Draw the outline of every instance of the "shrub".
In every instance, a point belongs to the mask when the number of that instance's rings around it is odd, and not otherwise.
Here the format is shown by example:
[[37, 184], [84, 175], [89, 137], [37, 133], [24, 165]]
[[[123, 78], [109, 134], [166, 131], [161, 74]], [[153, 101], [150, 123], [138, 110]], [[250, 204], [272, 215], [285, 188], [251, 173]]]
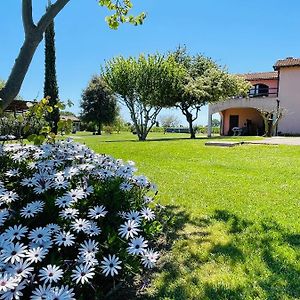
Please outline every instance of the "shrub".
[[0, 299], [11, 299], [20, 297], [24, 299], [102, 299], [107, 293], [111, 293], [115, 284], [128, 279], [145, 269], [154, 267], [159, 255], [154, 249], [162, 227], [156, 217], [161, 214], [159, 206], [154, 206], [153, 199], [157, 189], [143, 176], [136, 176], [133, 162], [124, 163], [109, 156], [96, 154], [85, 146], [67, 140], [49, 144], [44, 144], [40, 146], [9, 144], [0, 147], [0, 165], [1, 169], [0, 182], [0, 224], [2, 233], [0, 237]]
[[[42, 128], [47, 125], [47, 121], [38, 121], [34, 119], [29, 120], [25, 120], [25, 118], [21, 115], [16, 116], [16, 118], [13, 114], [9, 113], [6, 113], [5, 115], [0, 118], [0, 135], [4, 136], [5, 135], [13, 135], [17, 137], [18, 138], [23, 137], [27, 138], [26, 137], [32, 134], [36, 134], [39, 133]], [[24, 128], [28, 123], [28, 130], [24, 133]]]

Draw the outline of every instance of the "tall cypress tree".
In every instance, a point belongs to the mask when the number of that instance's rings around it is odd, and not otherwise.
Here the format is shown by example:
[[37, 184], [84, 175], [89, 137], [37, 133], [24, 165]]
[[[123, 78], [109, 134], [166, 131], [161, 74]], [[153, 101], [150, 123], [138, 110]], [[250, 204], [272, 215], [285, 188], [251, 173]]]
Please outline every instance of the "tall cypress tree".
[[[58, 103], [59, 99], [58, 87], [56, 75], [56, 66], [55, 43], [55, 37], [54, 22], [51, 22], [45, 32], [45, 70], [44, 93], [44, 98], [49, 97], [49, 104], [53, 107]], [[58, 108], [53, 108], [53, 111], [50, 113], [48, 113], [47, 120], [51, 127], [51, 131], [56, 134], [58, 130], [58, 124], [60, 117]], [[50, 0], [48, 2], [48, 8], [51, 4]]]

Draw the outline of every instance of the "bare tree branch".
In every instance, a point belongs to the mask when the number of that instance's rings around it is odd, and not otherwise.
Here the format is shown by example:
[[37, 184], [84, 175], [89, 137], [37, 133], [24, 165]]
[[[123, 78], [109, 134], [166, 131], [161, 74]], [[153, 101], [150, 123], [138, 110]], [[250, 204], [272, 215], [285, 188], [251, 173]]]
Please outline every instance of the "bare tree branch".
[[42, 32], [44, 32], [48, 26], [51, 22], [56, 16], [66, 5], [71, 0], [58, 0], [48, 8], [46, 12], [41, 18], [37, 25], [38, 30]]
[[33, 20], [32, 13], [32, 0], [23, 0], [22, 3], [22, 14], [23, 24], [25, 35], [26, 36], [28, 36], [35, 27]]

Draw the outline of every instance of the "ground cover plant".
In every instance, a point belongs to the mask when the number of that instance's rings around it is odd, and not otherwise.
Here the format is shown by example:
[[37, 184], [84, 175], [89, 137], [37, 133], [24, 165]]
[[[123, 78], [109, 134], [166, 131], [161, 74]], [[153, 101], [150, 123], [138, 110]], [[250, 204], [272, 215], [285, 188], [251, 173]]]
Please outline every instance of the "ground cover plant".
[[160, 222], [161, 208], [154, 205], [152, 197], [156, 195], [156, 187], [144, 176], [135, 174], [136, 169], [132, 161], [125, 163], [110, 156], [96, 154], [84, 145], [74, 143], [68, 139], [64, 141], [38, 146], [10, 143], [0, 146], [0, 224], [1, 228], [0, 241], [0, 299], [29, 299], [33, 300], [76, 299], [96, 299], [102, 299], [113, 292], [120, 282], [128, 280], [145, 268], [150, 269], [154, 267], [159, 256], [155, 248], [158, 237], [162, 227]]
[[[148, 142], [137, 142], [135, 137], [129, 133], [108, 135], [101, 137], [95, 137], [83, 133], [77, 136], [77, 141], [84, 142], [98, 153], [107, 153], [125, 160], [132, 159], [136, 162], [141, 172], [157, 183], [160, 191], [159, 200], [168, 207], [168, 215], [175, 215], [168, 240], [169, 250], [163, 257], [150, 285], [142, 294], [140, 299], [215, 299], [300, 299], [300, 221], [300, 172], [300, 147], [292, 146], [245, 145], [232, 148], [210, 147], [204, 146], [205, 138], [189, 140], [188, 135], [151, 133]], [[250, 137], [232, 138], [238, 140], [252, 139]]]

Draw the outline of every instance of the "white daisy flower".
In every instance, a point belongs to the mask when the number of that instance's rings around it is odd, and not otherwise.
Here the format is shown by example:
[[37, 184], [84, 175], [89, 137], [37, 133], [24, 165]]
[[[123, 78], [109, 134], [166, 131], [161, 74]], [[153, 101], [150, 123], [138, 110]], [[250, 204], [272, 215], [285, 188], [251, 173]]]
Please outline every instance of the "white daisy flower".
[[142, 175], [140, 176], [134, 176], [134, 179], [137, 185], [141, 187], [146, 187], [149, 183], [148, 179], [144, 176]]
[[31, 294], [30, 300], [46, 300], [47, 298], [50, 294], [51, 289], [51, 285], [48, 285], [44, 284], [43, 286], [41, 285], [33, 291], [32, 296]]
[[64, 232], [60, 232], [55, 235], [54, 240], [55, 244], [59, 246], [63, 246], [62, 245], [66, 247], [71, 246], [75, 243], [74, 240], [75, 240], [75, 236], [69, 232], [68, 232], [62, 231]]
[[114, 255], [111, 256], [109, 253], [108, 258], [106, 257], [105, 256], [101, 262], [102, 273], [106, 276], [110, 275], [111, 276], [117, 275], [118, 274], [118, 270], [122, 269], [121, 268], [120, 264], [122, 263], [119, 259], [119, 258]]
[[71, 179], [74, 176], [78, 174], [79, 174], [79, 169], [76, 167], [69, 167], [64, 170], [64, 175], [67, 179]]
[[80, 245], [79, 252], [80, 255], [83, 256], [94, 256], [99, 250], [99, 246], [98, 242], [97, 242], [93, 240], [89, 239], [89, 240], [84, 241], [84, 243]]
[[51, 238], [51, 234], [49, 229], [46, 227], [38, 227], [30, 232], [28, 237], [35, 243], [36, 243], [40, 244], [44, 242], [48, 242]]
[[76, 300], [74, 297], [75, 295], [72, 288], [70, 290], [68, 286], [67, 284], [67, 286], [55, 287], [51, 288], [51, 289], [48, 294], [46, 299], [49, 300]]
[[143, 255], [141, 260], [143, 265], [148, 268], [153, 268], [155, 265], [159, 257], [159, 253], [157, 252], [152, 249], [147, 249], [143, 254]]
[[87, 265], [78, 265], [80, 266], [76, 266], [74, 270], [72, 270], [72, 274], [71, 276], [72, 280], [76, 281], [77, 285], [80, 282], [82, 284], [89, 282], [89, 280], [93, 278], [95, 274], [95, 268], [92, 267]]
[[129, 242], [129, 246], [127, 249], [128, 253], [134, 255], [138, 255], [143, 254], [145, 250], [148, 246], [148, 241], [146, 240], [141, 236], [140, 237], [132, 239], [130, 243]]
[[64, 196], [67, 197], [71, 198], [74, 202], [78, 202], [77, 201], [85, 198], [85, 191], [84, 193], [83, 189], [71, 189], [71, 190], [65, 193]]
[[56, 190], [65, 189], [67, 189], [69, 186], [70, 185], [68, 181], [62, 176], [56, 176], [54, 180], [54, 181], [53, 185]]
[[102, 205], [100, 206], [96, 206], [92, 208], [89, 209], [88, 217], [95, 219], [99, 219], [101, 217], [105, 217], [105, 216], [107, 213], [107, 211], [106, 211], [104, 206]]
[[100, 234], [101, 233], [101, 229], [99, 228], [95, 222], [91, 221], [90, 222], [90, 226], [86, 231], [85, 229], [85, 233], [89, 235], [90, 236], [96, 236]]
[[38, 243], [34, 243], [34, 242], [29, 243], [29, 247], [31, 248], [34, 248], [41, 247], [47, 250], [51, 249], [53, 245], [52, 239], [49, 239], [49, 240], [42, 242]]
[[27, 285], [27, 281], [25, 280], [21, 282], [17, 284], [17, 286], [12, 289], [9, 290], [3, 294], [2, 295], [0, 299], [7, 300], [11, 300], [15, 299], [17, 300], [22, 299], [23, 294], [22, 291]]
[[9, 273], [14, 275], [15, 276], [19, 276], [23, 278], [28, 278], [26, 277], [32, 276], [32, 271], [33, 273], [34, 269], [29, 261], [23, 261], [23, 259], [22, 259], [18, 262], [16, 262], [8, 267], [8, 271]]
[[73, 219], [77, 218], [77, 217], [79, 213], [78, 209], [72, 208], [67, 208], [63, 210], [59, 213], [59, 216], [65, 219]]
[[60, 230], [60, 226], [59, 225], [54, 223], [51, 223], [46, 226], [46, 227], [50, 232], [51, 233], [55, 233], [59, 231]]
[[27, 246], [23, 244], [18, 242], [14, 244], [14, 243], [11, 242], [6, 245], [2, 251], [2, 253], [0, 257], [5, 263], [9, 262], [13, 264], [15, 261], [18, 262], [23, 258], [26, 256], [26, 250]]
[[7, 219], [9, 215], [9, 213], [8, 209], [4, 208], [6, 209], [1, 209], [0, 212], [0, 226], [2, 226]]
[[131, 211], [127, 213], [126, 214], [126, 219], [133, 221], [137, 222], [135, 223], [140, 223], [141, 219], [141, 217], [140, 212], [136, 211], [132, 211], [134, 210]]
[[97, 266], [99, 263], [97, 259], [92, 255], [88, 255], [90, 256], [78, 256], [77, 262], [80, 264], [82, 264], [90, 266]]
[[133, 185], [127, 182], [124, 182], [120, 184], [120, 190], [125, 191], [125, 192], [130, 191], [133, 187]]
[[37, 247], [35, 248], [29, 249], [26, 254], [27, 260], [32, 263], [37, 263], [42, 261], [48, 253], [49, 252], [48, 250], [41, 247]]
[[86, 186], [86, 188], [85, 186], [83, 190], [85, 194], [85, 197], [91, 195], [94, 191], [94, 190], [93, 186]]
[[1, 195], [0, 194], [0, 199], [1, 201], [6, 203], [8, 204], [13, 202], [19, 199], [19, 197], [16, 192], [10, 191], [6, 191], [6, 192]]
[[0, 293], [4, 293], [10, 290], [14, 290], [13, 289], [18, 286], [18, 279], [14, 276], [5, 272], [0, 272]]
[[33, 217], [37, 214], [42, 211], [45, 204], [43, 201], [36, 201], [29, 203], [24, 207], [21, 210], [20, 215], [25, 218], [29, 218]]
[[13, 169], [9, 170], [6, 172], [5, 173], [6, 176], [11, 177], [18, 177], [20, 175], [18, 167], [17, 169]]
[[148, 204], [153, 202], [153, 198], [148, 196], [144, 196], [143, 198], [144, 202], [144, 204]]
[[57, 282], [62, 278], [63, 274], [63, 270], [58, 267], [59, 266], [53, 265], [47, 265], [47, 267], [43, 267], [39, 272], [39, 276], [42, 281], [44, 281], [44, 283], [48, 283], [49, 281], [50, 285], [52, 282]]
[[134, 235], [138, 235], [139, 230], [140, 232], [139, 225], [139, 224], [134, 221], [128, 220], [128, 221], [121, 225], [118, 231], [121, 237], [125, 237], [126, 239], [135, 237], [134, 236]]
[[52, 188], [52, 184], [53, 185], [51, 181], [49, 180], [45, 180], [41, 181], [37, 181], [35, 182], [35, 186], [33, 190], [34, 192], [35, 193], [39, 195], [47, 191]]
[[88, 230], [90, 226], [90, 222], [89, 221], [85, 219], [79, 218], [80, 219], [75, 219], [71, 224], [71, 228], [78, 233], [82, 231]]
[[59, 207], [60, 208], [65, 208], [71, 205], [73, 201], [72, 198], [66, 196], [62, 196], [58, 198], [57, 198], [55, 202], [55, 205]]
[[21, 180], [21, 185], [24, 186], [32, 187], [36, 184], [36, 180], [33, 178], [25, 178]]
[[153, 211], [149, 208], [145, 207], [141, 210], [140, 214], [141, 212], [142, 217], [148, 221], [154, 220], [155, 219], [155, 215]]
[[119, 211], [118, 213], [118, 217], [119, 216], [124, 219], [126, 219], [127, 213], [128, 212], [123, 211]]
[[4, 233], [7, 240], [14, 241], [15, 239], [17, 240], [21, 240], [21, 238], [25, 237], [26, 232], [27, 234], [28, 229], [26, 226], [18, 225], [14, 225], [12, 228], [11, 226], [5, 230], [5, 233]]

